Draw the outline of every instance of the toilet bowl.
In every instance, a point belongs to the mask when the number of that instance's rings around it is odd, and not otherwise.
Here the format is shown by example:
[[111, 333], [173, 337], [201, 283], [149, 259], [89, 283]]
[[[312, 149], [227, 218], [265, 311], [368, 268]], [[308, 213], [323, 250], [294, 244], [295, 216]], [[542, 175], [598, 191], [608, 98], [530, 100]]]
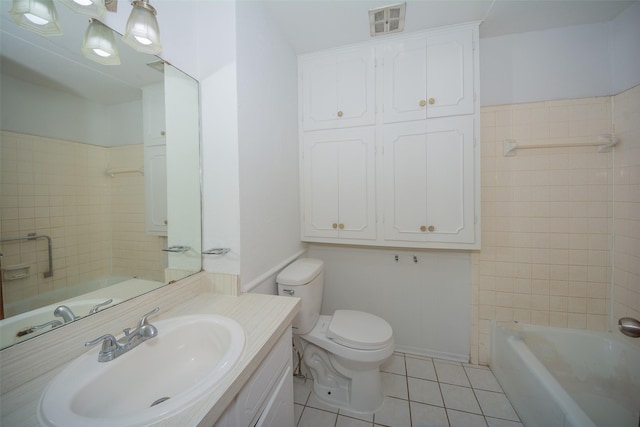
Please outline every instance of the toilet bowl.
[[330, 405], [358, 412], [372, 412], [379, 408], [383, 400], [382, 388], [379, 367], [392, 355], [394, 348], [392, 328], [384, 319], [366, 312], [351, 310], [336, 310], [333, 315], [319, 315], [324, 277], [324, 268], [321, 260], [306, 258], [296, 261], [283, 270], [277, 277], [279, 295], [302, 297], [302, 307], [293, 322], [293, 331], [302, 341], [303, 362], [310, 370], [314, 379], [313, 390], [318, 399]]

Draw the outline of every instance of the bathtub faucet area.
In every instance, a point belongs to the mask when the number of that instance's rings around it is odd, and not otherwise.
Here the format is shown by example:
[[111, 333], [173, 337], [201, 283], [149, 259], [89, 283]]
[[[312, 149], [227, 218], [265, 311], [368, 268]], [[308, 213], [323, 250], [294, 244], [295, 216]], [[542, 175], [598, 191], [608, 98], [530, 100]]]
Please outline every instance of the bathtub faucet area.
[[634, 338], [640, 338], [640, 321], [634, 318], [628, 317], [624, 317], [618, 320], [618, 324], [619, 330], [625, 335]]

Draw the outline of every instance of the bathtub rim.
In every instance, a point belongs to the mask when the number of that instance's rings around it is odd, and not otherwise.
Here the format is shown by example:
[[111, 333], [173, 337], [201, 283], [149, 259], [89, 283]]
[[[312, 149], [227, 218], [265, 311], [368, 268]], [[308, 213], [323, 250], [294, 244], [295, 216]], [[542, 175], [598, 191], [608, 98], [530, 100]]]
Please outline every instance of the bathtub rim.
[[[519, 333], [522, 329], [537, 330], [549, 329], [560, 330], [564, 332], [586, 332], [581, 330], [525, 324], [514, 322], [510, 324], [498, 324], [493, 320], [490, 327], [491, 335], [491, 353], [489, 358], [490, 366], [494, 373], [501, 370], [495, 366], [496, 357], [494, 351], [498, 337], [497, 330], [502, 333], [507, 344], [513, 348], [516, 355], [523, 363], [531, 368], [530, 373], [538, 380], [557, 403], [565, 418], [565, 426], [598, 427], [593, 421], [575, 401], [531, 351], [524, 341]], [[522, 405], [514, 395], [505, 388], [498, 375], [495, 376], [521, 419], [526, 426], [526, 421], [521, 414], [529, 411], [518, 411], [518, 407]], [[603, 333], [600, 331], [585, 331], [589, 333], [594, 332]]]

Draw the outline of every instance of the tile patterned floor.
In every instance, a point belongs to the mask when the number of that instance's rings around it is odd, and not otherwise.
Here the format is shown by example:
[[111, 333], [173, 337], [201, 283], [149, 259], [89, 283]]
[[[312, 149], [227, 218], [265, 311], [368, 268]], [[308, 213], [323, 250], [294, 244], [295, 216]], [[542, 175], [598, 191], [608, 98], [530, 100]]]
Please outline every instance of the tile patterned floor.
[[521, 422], [491, 371], [486, 367], [396, 352], [381, 368], [385, 399], [381, 408], [373, 414], [364, 415], [336, 409], [319, 401], [311, 391], [313, 381], [294, 378], [295, 419], [297, 427], [363, 427], [367, 426], [408, 427], [522, 427]]

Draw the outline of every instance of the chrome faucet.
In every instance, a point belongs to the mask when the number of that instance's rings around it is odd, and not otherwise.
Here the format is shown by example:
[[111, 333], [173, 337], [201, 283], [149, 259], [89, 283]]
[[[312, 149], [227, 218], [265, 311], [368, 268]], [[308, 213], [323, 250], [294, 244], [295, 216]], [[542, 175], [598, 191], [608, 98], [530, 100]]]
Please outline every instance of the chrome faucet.
[[102, 307], [111, 304], [113, 301], [113, 299], [109, 299], [105, 301], [94, 306], [90, 309], [89, 314], [93, 314], [99, 311], [100, 307]]
[[133, 330], [127, 328], [123, 330], [124, 336], [119, 339], [110, 334], [106, 334], [94, 340], [85, 343], [86, 348], [101, 343], [103, 344], [98, 356], [98, 362], [108, 362], [131, 350], [143, 342], [154, 337], [159, 333], [156, 327], [148, 323], [148, 317], [160, 311], [158, 306], [155, 309], [141, 317], [138, 322], [137, 327]]
[[62, 305], [57, 307], [54, 311], [54, 316], [63, 318], [64, 323], [68, 323], [73, 321], [77, 319], [78, 317], [74, 314], [70, 308], [65, 305]]
[[634, 338], [640, 338], [640, 322], [636, 319], [629, 317], [624, 317], [618, 320], [618, 324], [619, 330], [625, 335]]

